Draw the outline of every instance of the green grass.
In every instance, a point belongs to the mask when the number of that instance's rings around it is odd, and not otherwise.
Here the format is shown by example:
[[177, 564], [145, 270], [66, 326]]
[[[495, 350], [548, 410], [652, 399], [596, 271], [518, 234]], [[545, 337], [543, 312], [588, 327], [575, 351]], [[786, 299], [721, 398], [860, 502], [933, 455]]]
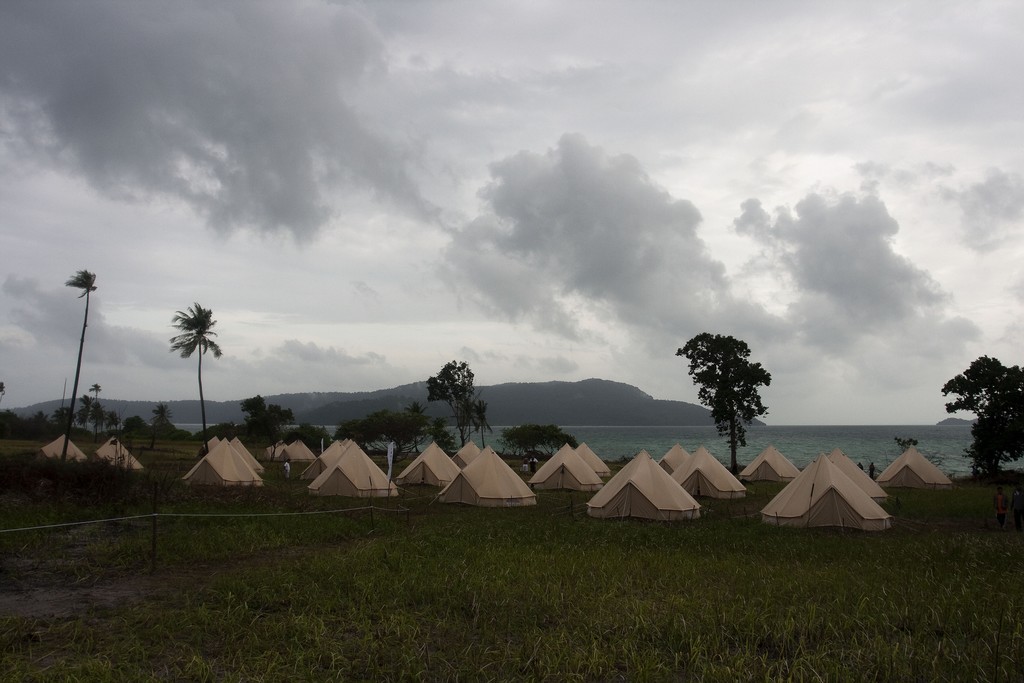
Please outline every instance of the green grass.
[[[746, 500], [705, 501], [705, 518], [672, 524], [597, 520], [585, 516], [586, 494], [542, 491], [536, 508], [486, 509], [432, 503], [436, 489], [415, 487], [369, 511], [275, 517], [159, 518], [156, 571], [151, 575], [149, 521], [0, 536], [6, 570], [0, 584], [89, 590], [127, 585], [129, 599], [72, 610], [70, 616], [0, 616], [0, 679], [54, 681], [107, 680], [531, 680], [548, 681], [779, 680], [1021, 680], [1024, 676], [1024, 585], [1019, 574], [1024, 538], [991, 529], [988, 488], [967, 485], [952, 491], [902, 491], [887, 504], [898, 517], [894, 529], [876, 534], [764, 526], [756, 513], [781, 486], [755, 484]], [[269, 468], [263, 489], [217, 490], [171, 486], [158, 503], [161, 512], [213, 513], [306, 512], [366, 506], [367, 500], [310, 497], [304, 484]], [[52, 502], [4, 498], [2, 527], [55, 517]], [[58, 508], [65, 519], [81, 519], [106, 511], [108, 506]], [[149, 512], [151, 501], [142, 494], [119, 507], [126, 512]]]

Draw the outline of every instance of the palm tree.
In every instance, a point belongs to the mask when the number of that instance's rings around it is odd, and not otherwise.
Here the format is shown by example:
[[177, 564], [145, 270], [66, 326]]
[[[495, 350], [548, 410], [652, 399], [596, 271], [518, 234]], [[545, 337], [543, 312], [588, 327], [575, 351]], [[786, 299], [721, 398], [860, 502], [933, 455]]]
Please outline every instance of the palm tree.
[[167, 404], [160, 402], [152, 411], [153, 417], [151, 420], [152, 428], [151, 449], [155, 448], [155, 442], [157, 431], [165, 428], [171, 424], [172, 412]]
[[99, 429], [104, 419], [104, 415], [98, 396], [101, 391], [101, 387], [98, 383], [94, 383], [90, 388], [89, 391], [93, 393], [95, 398], [92, 408], [91, 414], [94, 427], [94, 443], [97, 439]]
[[488, 405], [486, 401], [479, 398], [471, 404], [472, 412], [472, 417], [473, 423], [480, 432], [481, 440], [481, 447], [484, 447], [484, 432], [485, 428], [489, 432], [493, 432], [486, 415]]
[[79, 381], [87, 322], [90, 297], [91, 292], [96, 290], [96, 275], [86, 270], [78, 270], [65, 284], [66, 286], [81, 289], [82, 293], [79, 298], [85, 297], [86, 301], [80, 344], [71, 401], [64, 442], [62, 448], [61, 460], [65, 462], [74, 418], [74, 404]]
[[2, 399], [5, 393], [5, 387], [4, 382], [0, 381], [0, 401], [2, 401]]
[[207, 428], [202, 380], [202, 356], [209, 350], [216, 359], [222, 356], [221, 348], [210, 337], [218, 336], [211, 330], [217, 322], [212, 319], [212, 309], [205, 309], [197, 302], [186, 312], [177, 311], [172, 320], [173, 325], [182, 333], [170, 338], [171, 352], [178, 351], [182, 358], [189, 358], [194, 352], [199, 351], [198, 368], [198, 380], [201, 408], [203, 445], [200, 453], [204, 454], [208, 451], [206, 432]]

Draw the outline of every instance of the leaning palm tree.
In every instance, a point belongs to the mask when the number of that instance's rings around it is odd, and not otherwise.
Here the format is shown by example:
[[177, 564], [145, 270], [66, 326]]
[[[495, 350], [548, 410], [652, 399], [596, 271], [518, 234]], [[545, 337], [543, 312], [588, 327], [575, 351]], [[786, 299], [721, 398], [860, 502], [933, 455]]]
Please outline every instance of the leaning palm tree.
[[69, 443], [74, 417], [74, 404], [79, 381], [87, 322], [90, 297], [91, 292], [96, 290], [96, 275], [86, 270], [81, 270], [65, 282], [65, 286], [81, 289], [82, 293], [79, 298], [85, 297], [86, 301], [85, 311], [73, 389], [64, 442], [62, 447], [61, 460], [66, 460], [68, 443]]
[[212, 319], [212, 309], [205, 309], [197, 302], [186, 312], [177, 311], [172, 320], [173, 325], [182, 333], [170, 339], [171, 346], [170, 350], [180, 352], [181, 358], [189, 358], [194, 352], [199, 351], [198, 376], [202, 423], [202, 455], [208, 450], [206, 432], [207, 428], [202, 380], [202, 356], [209, 350], [216, 359], [222, 356], [221, 348], [210, 338], [218, 335], [211, 330], [217, 322]]
[[487, 402], [478, 398], [472, 404], [472, 412], [473, 422], [480, 434], [481, 438], [481, 446], [484, 446], [484, 431], [493, 432], [486, 415], [488, 406]]

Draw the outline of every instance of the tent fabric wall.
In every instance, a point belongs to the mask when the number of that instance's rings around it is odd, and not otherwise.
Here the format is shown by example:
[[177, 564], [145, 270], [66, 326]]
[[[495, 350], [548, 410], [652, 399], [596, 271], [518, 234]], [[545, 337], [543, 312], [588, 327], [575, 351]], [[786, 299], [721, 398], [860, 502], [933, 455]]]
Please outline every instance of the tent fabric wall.
[[301, 439], [297, 439], [290, 444], [286, 445], [283, 450], [283, 455], [293, 462], [300, 461], [304, 461], [311, 462], [315, 460], [317, 456], [309, 449]]
[[593, 469], [578, 455], [577, 451], [566, 443], [546, 462], [541, 466], [528, 482], [533, 488], [548, 489], [564, 489], [586, 491], [595, 491], [601, 488], [603, 484], [601, 479]]
[[954, 483], [939, 468], [929, 461], [914, 446], [910, 446], [878, 476], [877, 481], [880, 485], [892, 487], [951, 489]]
[[745, 468], [740, 473], [740, 478], [750, 481], [792, 481], [799, 473], [799, 469], [772, 445], [769, 445]]
[[821, 454], [762, 509], [762, 521], [773, 525], [806, 527], [819, 526], [850, 528], [872, 531], [890, 529], [892, 518], [873, 499], [825, 455]]
[[182, 478], [186, 483], [193, 484], [230, 486], [262, 486], [263, 482], [257, 473], [252, 469], [241, 455], [226, 441], [222, 441], [211, 450], [187, 473]]
[[460, 448], [452, 458], [456, 465], [463, 469], [479, 456], [481, 449], [473, 441], [469, 441]]
[[323, 453], [319, 456], [308, 466], [304, 469], [299, 478], [303, 480], [311, 481], [315, 479], [326, 470], [333, 466], [341, 457], [348, 448], [355, 444], [353, 440], [346, 439], [341, 441], [333, 441]]
[[238, 453], [242, 455], [253, 470], [259, 474], [263, 473], [265, 469], [252, 454], [237, 436], [235, 436], [229, 441], [230, 445], [234, 447]]
[[144, 469], [142, 465], [131, 453], [128, 448], [115, 437], [111, 437], [98, 448], [95, 453], [98, 458], [108, 461], [117, 466], [136, 471]]
[[314, 495], [336, 495], [350, 497], [392, 497], [397, 495], [397, 488], [393, 482], [388, 481], [387, 476], [356, 443], [352, 443], [342, 454], [334, 464], [330, 466], [308, 485], [309, 492]]
[[841, 470], [849, 478], [873, 499], [878, 502], [884, 501], [889, 495], [861, 469], [839, 448], [834, 448], [827, 456], [829, 460]]
[[487, 446], [439, 493], [438, 498], [444, 503], [459, 503], [488, 507], [509, 507], [535, 505], [537, 501], [536, 496], [518, 474], [502, 460], [492, 448]]
[[610, 476], [611, 472], [610, 468], [607, 463], [603, 460], [584, 442], [575, 449], [577, 453], [594, 471], [600, 477], [606, 477]]
[[619, 518], [632, 517], [663, 521], [672, 521], [696, 519], [700, 516], [700, 506], [659, 464], [654, 461], [646, 450], [641, 450], [631, 461], [611, 478], [587, 503], [587, 514], [596, 518]]
[[672, 479], [678, 483], [692, 496], [699, 496], [723, 499], [738, 498], [746, 496], [746, 489], [728, 470], [725, 466], [711, 455], [704, 446], [700, 446], [691, 456], [684, 465], [671, 474]]
[[455, 479], [461, 470], [455, 462], [435, 442], [431, 442], [396, 478], [396, 482], [400, 485], [415, 484], [424, 484], [434, 486], [445, 486]]
[[[40, 448], [37, 454], [42, 457], [61, 459], [65, 437], [61, 436]], [[68, 443], [66, 456], [68, 460], [83, 461], [87, 460], [87, 456], [74, 442], [69, 440]]]
[[683, 448], [679, 443], [675, 443], [664, 455], [658, 464], [669, 474], [673, 473], [691, 459], [690, 453]]

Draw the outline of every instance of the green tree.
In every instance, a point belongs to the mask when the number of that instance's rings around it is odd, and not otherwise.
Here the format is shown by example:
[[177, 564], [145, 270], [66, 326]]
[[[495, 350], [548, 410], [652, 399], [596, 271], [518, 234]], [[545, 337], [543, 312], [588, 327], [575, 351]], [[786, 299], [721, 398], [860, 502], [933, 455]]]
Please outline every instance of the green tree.
[[78, 387], [84, 347], [84, 342], [87, 325], [90, 299], [91, 292], [96, 290], [96, 275], [86, 270], [78, 270], [64, 285], [82, 290], [82, 294], [78, 298], [86, 298], [85, 310], [75, 375], [71, 397], [71, 404], [68, 412], [64, 443], [62, 447], [61, 460], [66, 461], [68, 443], [70, 442], [72, 426], [75, 414], [74, 405]]
[[503, 452], [516, 456], [533, 454], [550, 457], [566, 443], [575, 449], [579, 444], [574, 436], [565, 432], [555, 424], [543, 425], [528, 423], [507, 428], [503, 430], [499, 439], [502, 445]]
[[89, 390], [94, 396], [94, 400], [89, 413], [89, 421], [93, 424], [94, 432], [94, 441], [98, 440], [98, 433], [104, 422], [105, 416], [103, 409], [98, 396], [101, 391], [101, 387], [98, 383], [94, 383]]
[[121, 425], [121, 415], [115, 410], [111, 410], [104, 413], [104, 426], [107, 431], [116, 433]]
[[125, 434], [133, 435], [137, 437], [141, 436], [144, 432], [148, 431], [148, 426], [146, 422], [141, 416], [134, 415], [125, 419], [123, 423], [123, 430]]
[[279, 440], [284, 427], [293, 423], [294, 419], [293, 411], [276, 404], [267, 405], [264, 398], [260, 395], [243, 400], [240, 407], [245, 416], [246, 434], [256, 436], [267, 441], [271, 445], [276, 444]]
[[87, 394], [83, 394], [80, 400], [80, 405], [79, 409], [75, 415], [75, 422], [84, 428], [87, 428], [92, 418], [94, 411], [94, 402], [92, 397]]
[[2, 400], [5, 394], [5, 386], [4, 382], [0, 381], [0, 402], [2, 402]]
[[998, 359], [982, 356], [972, 362], [969, 368], [946, 383], [942, 388], [942, 396], [955, 395], [956, 399], [946, 404], [946, 412], [970, 411], [978, 417], [971, 429], [973, 441], [964, 453], [972, 462], [974, 474], [995, 475], [1003, 464], [1018, 460], [1024, 453], [1024, 371], [1018, 366], [1006, 367]]
[[172, 411], [166, 403], [160, 402], [152, 410], [152, 418], [150, 419], [151, 431], [151, 449], [155, 448], [155, 441], [158, 433], [170, 431], [173, 427], [171, 421], [172, 415]]
[[427, 380], [428, 396], [428, 401], [441, 401], [447, 404], [452, 412], [452, 417], [460, 438], [461, 444], [465, 445], [471, 433], [472, 402], [477, 397], [474, 385], [474, 374], [465, 361], [457, 362], [453, 360], [446, 364], [436, 376], [432, 376]]
[[361, 444], [365, 449], [382, 451], [386, 450], [389, 442], [394, 442], [396, 452], [400, 454], [413, 452], [419, 443], [426, 437], [431, 420], [425, 415], [408, 411], [393, 411], [384, 409], [372, 413], [361, 419], [349, 420], [342, 423], [335, 434], [336, 439], [351, 439]]
[[208, 351], [212, 353], [214, 358], [219, 358], [223, 355], [220, 346], [211, 338], [217, 336], [213, 329], [217, 322], [212, 317], [212, 310], [203, 308], [200, 304], [196, 303], [186, 312], [176, 311], [171, 323], [182, 333], [170, 338], [171, 351], [180, 353], [181, 358], [188, 358], [198, 350], [198, 381], [201, 409], [203, 447], [200, 454], [205, 454], [208, 450], [206, 433], [207, 428], [202, 379], [202, 357]]
[[750, 423], [757, 417], [765, 415], [767, 411], [758, 392], [758, 387], [770, 385], [771, 375], [760, 364], [749, 362], [750, 350], [746, 343], [731, 336], [716, 335], [701, 333], [689, 340], [684, 347], [677, 350], [676, 355], [686, 357], [689, 361], [688, 373], [699, 387], [698, 396], [701, 403], [710, 408], [719, 434], [728, 437], [731, 456], [731, 470], [734, 475], [738, 474], [737, 447], [746, 445], [745, 425]]
[[494, 432], [487, 418], [487, 410], [488, 406], [487, 402], [479, 398], [472, 402], [468, 409], [473, 428], [480, 433], [481, 443], [481, 447], [485, 447], [484, 438], [484, 433], [485, 429], [489, 434]]

